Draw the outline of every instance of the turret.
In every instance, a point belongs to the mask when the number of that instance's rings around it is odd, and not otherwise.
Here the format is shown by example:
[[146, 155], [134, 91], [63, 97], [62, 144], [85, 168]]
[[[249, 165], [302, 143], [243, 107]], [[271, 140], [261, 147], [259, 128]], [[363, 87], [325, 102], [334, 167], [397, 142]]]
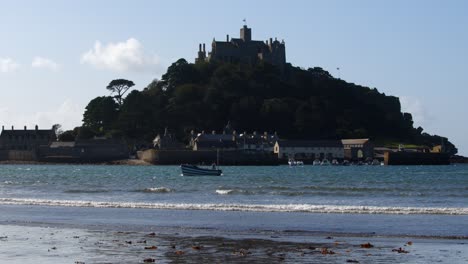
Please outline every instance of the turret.
[[251, 33], [251, 28], [249, 28], [245, 25], [244, 24], [243, 28], [240, 29], [240, 38], [246, 42], [247, 42], [252, 40]]

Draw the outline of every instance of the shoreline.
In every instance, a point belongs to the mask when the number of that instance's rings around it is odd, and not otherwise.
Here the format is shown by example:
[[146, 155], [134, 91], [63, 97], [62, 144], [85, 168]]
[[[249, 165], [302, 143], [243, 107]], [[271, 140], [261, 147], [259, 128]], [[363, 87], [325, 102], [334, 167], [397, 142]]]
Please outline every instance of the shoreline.
[[[78, 162], [74, 163], [60, 162], [54, 162], [32, 161], [8, 160], [0, 160], [0, 165], [110, 165], [114, 166], [118, 165], [131, 166], [178, 166], [181, 164], [154, 164], [143, 160], [137, 159], [125, 159], [121, 160], [117, 160], [104, 162]], [[468, 158], [467, 160], [458, 162], [454, 162], [450, 164], [446, 165], [400, 165], [403, 166], [449, 166], [464, 165], [468, 164]], [[262, 164], [252, 165], [221, 165], [222, 166], [283, 166], [287, 166], [287, 164], [269, 165]], [[399, 166], [397, 165], [386, 165], [389, 166]]]

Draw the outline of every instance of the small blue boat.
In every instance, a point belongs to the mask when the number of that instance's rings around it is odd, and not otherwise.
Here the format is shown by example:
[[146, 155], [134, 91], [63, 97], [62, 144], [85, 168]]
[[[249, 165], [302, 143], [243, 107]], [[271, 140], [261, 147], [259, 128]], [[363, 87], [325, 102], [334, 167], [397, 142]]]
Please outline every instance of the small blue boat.
[[222, 172], [222, 170], [216, 169], [211, 169], [201, 168], [197, 166], [193, 165], [183, 164], [181, 165], [180, 166], [182, 171], [182, 175], [185, 176], [221, 176]]

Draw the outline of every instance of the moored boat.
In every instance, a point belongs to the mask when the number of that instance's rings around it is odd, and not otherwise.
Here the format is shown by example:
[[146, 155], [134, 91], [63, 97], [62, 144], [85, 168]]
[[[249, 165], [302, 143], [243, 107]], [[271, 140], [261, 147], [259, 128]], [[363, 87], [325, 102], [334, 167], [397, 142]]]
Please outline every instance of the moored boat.
[[302, 161], [297, 161], [293, 159], [289, 159], [288, 162], [289, 166], [303, 166], [304, 164], [304, 162]]
[[327, 166], [331, 165], [331, 164], [329, 160], [325, 158], [325, 160], [324, 158], [320, 164], [322, 166]]
[[198, 167], [198, 166], [186, 164], [181, 164], [183, 165], [180, 165], [182, 171], [182, 175], [185, 176], [221, 176], [222, 174], [222, 170], [216, 168], [216, 167], [211, 169], [203, 168]]

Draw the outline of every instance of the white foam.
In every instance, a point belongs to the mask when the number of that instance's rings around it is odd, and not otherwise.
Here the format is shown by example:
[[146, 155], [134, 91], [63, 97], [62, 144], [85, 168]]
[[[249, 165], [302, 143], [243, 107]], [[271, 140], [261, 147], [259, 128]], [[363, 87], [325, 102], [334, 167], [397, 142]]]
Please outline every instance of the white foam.
[[232, 194], [233, 192], [233, 190], [228, 190], [218, 189], [220, 190], [216, 190], [216, 193], [221, 195], [225, 195]]
[[142, 191], [147, 192], [162, 193], [166, 193], [174, 191], [172, 189], [165, 187], [154, 187], [152, 188], [146, 188]]
[[131, 208], [154, 209], [189, 210], [237, 211], [260, 212], [293, 212], [316, 213], [331, 213], [354, 214], [433, 214], [456, 215], [468, 215], [468, 208], [463, 208], [415, 207], [389, 207], [367, 206], [350, 206], [328, 205], [290, 204], [265, 205], [261, 204], [205, 204], [183, 203], [146, 203], [83, 201], [79, 200], [56, 200], [34, 199], [8, 198], [0, 198], [0, 204], [7, 205], [28, 205], [51, 206], [80, 207], [113, 208]]

